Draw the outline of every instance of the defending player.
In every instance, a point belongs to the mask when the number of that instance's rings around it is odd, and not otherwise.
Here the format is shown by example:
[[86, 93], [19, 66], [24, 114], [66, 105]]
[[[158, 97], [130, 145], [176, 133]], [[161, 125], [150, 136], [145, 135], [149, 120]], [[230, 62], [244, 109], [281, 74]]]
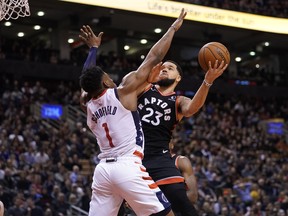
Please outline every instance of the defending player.
[[82, 91], [80, 102], [83, 110], [87, 113], [87, 124], [96, 137], [101, 151], [98, 157], [101, 159], [94, 172], [92, 187], [92, 195], [89, 212], [89, 216], [116, 216], [124, 198], [133, 209], [137, 215], [174, 215], [171, 210], [170, 204], [158, 187], [148, 174], [145, 168], [142, 164], [144, 142], [140, 119], [137, 110], [137, 89], [145, 83], [153, 66], [162, 60], [169, 48], [174, 34], [181, 26], [186, 13], [183, 9], [178, 18], [163, 36], [151, 49], [143, 62], [137, 70], [131, 73], [123, 79], [121, 84], [117, 87], [111, 78], [99, 67], [95, 66], [96, 53], [97, 49], [101, 42], [102, 32], [96, 37], [89, 26], [85, 26], [81, 29], [82, 35], [79, 37], [91, 48], [87, 59], [84, 65], [83, 73], [80, 77], [80, 84]]
[[203, 105], [206, 99], [209, 89], [212, 84], [224, 71], [227, 67], [223, 60], [218, 67], [218, 60], [213, 67], [209, 61], [209, 70], [205, 73], [205, 78], [192, 100], [184, 96], [177, 96], [174, 90], [183, 77], [182, 71], [179, 65], [172, 61], [166, 61], [162, 66], [155, 69], [160, 70], [159, 80], [156, 85], [151, 84], [145, 89], [143, 93], [138, 99], [138, 110], [141, 117], [145, 140], [145, 147], [143, 163], [152, 178], [160, 188], [171, 203], [173, 211], [177, 212], [181, 212], [182, 216], [197, 216], [198, 214], [188, 198], [186, 194], [184, 179], [171, 158], [169, 150], [169, 143], [171, 139], [173, 130], [176, 124], [184, 117], [189, 117], [196, 113]]

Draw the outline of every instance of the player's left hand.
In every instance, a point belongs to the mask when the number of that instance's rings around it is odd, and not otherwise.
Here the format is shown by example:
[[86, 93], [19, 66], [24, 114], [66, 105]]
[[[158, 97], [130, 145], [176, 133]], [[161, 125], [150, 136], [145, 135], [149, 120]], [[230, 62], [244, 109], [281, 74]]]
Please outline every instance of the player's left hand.
[[176, 20], [172, 25], [174, 27], [175, 31], [179, 31], [177, 30], [182, 26], [183, 22], [184, 19], [187, 14], [187, 13], [184, 9], [183, 7], [179, 16]]
[[220, 76], [221, 76], [228, 66], [228, 64], [225, 64], [223, 60], [220, 65], [219, 63], [218, 65], [218, 60], [216, 60], [214, 65], [213, 68], [210, 60], [209, 63], [209, 68], [206, 74], [205, 75], [205, 80], [209, 83], [213, 83], [215, 79], [216, 79]]
[[93, 31], [90, 27], [89, 25], [82, 25], [84, 26], [80, 29], [81, 33], [79, 36], [79, 38], [87, 44], [89, 48], [94, 47], [98, 47], [101, 45], [102, 35], [105, 33], [101, 32], [98, 35], [98, 36], [95, 35]]

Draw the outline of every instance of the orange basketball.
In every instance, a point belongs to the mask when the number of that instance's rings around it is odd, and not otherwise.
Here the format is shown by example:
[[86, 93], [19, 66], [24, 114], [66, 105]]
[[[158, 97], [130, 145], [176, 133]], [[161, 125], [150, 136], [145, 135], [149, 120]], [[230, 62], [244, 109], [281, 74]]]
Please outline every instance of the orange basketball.
[[225, 64], [229, 64], [230, 62], [230, 54], [227, 48], [222, 44], [218, 42], [211, 42], [206, 44], [200, 49], [200, 50], [198, 54], [198, 61], [201, 67], [204, 71], [205, 72], [207, 72], [209, 68], [209, 61], [211, 61], [212, 68], [214, 65], [216, 60], [218, 60], [218, 64], [220, 65], [223, 59]]

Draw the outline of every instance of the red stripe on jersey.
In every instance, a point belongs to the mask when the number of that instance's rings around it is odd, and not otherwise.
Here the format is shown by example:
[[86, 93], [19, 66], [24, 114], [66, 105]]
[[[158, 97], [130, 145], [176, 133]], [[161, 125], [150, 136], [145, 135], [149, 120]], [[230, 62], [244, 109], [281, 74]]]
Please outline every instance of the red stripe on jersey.
[[153, 179], [149, 176], [147, 177], [142, 177], [142, 179], [147, 180], [151, 180]]
[[156, 181], [156, 184], [159, 185], [163, 185], [177, 183], [184, 182], [184, 178], [182, 177], [172, 177], [164, 179], [163, 179]]
[[133, 154], [141, 158], [142, 160], [144, 156], [143, 153], [139, 152], [140, 151], [135, 150]]
[[155, 183], [151, 184], [148, 185], [150, 189], [153, 189], [158, 188], [158, 185]]

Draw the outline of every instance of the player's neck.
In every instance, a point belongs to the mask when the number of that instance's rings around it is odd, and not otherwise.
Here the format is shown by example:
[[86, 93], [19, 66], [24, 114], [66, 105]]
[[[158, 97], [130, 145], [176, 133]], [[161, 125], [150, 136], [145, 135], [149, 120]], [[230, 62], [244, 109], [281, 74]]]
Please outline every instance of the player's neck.
[[161, 86], [157, 85], [158, 90], [163, 94], [165, 94], [163, 95], [169, 94], [173, 92], [174, 92], [175, 88], [175, 86], [173, 83], [172, 85], [167, 87], [165, 86]]

